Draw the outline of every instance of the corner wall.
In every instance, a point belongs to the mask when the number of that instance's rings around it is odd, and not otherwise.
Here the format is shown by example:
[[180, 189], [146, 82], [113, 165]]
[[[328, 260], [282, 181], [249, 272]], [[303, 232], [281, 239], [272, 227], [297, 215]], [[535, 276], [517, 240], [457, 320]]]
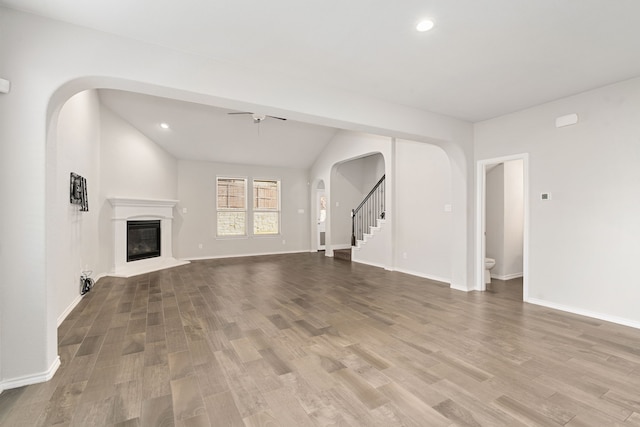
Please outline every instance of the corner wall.
[[[637, 284], [640, 273], [640, 220], [640, 198], [637, 191], [640, 178], [640, 118], [640, 79], [636, 78], [484, 122], [475, 124], [475, 160], [488, 159], [529, 152], [530, 211], [529, 250], [529, 301], [535, 303], [628, 325], [640, 328], [640, 311], [636, 308], [640, 296], [640, 288]], [[555, 118], [570, 113], [578, 113], [579, 123], [570, 127], [555, 128]], [[542, 192], [551, 194], [551, 200], [543, 201], [539, 197]]]

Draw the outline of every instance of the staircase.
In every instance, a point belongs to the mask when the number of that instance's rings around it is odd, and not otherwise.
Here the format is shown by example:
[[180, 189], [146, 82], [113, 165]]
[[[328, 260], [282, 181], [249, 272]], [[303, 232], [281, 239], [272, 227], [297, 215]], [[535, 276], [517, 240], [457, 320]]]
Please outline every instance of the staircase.
[[352, 236], [351, 240], [352, 246], [350, 257], [354, 262], [363, 263], [383, 267], [387, 264], [387, 254], [389, 250], [390, 237], [389, 230], [384, 231], [385, 217], [385, 176], [383, 176], [356, 209], [352, 210]]
[[351, 245], [359, 247], [362, 242], [366, 242], [367, 236], [371, 237], [374, 233], [380, 229], [381, 225], [380, 221], [384, 222], [385, 214], [385, 174], [382, 177], [357, 208], [352, 210], [352, 230]]
[[375, 227], [374, 225], [369, 226], [369, 233], [362, 233], [362, 239], [356, 239], [355, 248], [359, 249], [365, 245], [374, 238], [374, 236], [380, 232], [385, 221], [384, 219], [377, 219]]
[[338, 259], [347, 261], [351, 261], [351, 254], [352, 250], [353, 249], [350, 248], [346, 249], [334, 249], [333, 253], [334, 255], [334, 259]]

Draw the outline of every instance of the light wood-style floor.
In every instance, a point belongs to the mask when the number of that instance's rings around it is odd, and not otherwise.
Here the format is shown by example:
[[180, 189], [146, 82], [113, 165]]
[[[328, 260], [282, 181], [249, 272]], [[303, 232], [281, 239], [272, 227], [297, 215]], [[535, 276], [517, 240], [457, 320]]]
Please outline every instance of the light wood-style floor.
[[129, 279], [102, 278], [59, 328], [59, 346], [62, 365], [51, 382], [5, 391], [0, 396], [0, 422], [3, 426], [104, 425], [133, 426], [447, 426], [454, 425], [477, 426], [593, 426], [640, 425], [640, 331], [521, 302], [521, 283], [495, 281], [486, 293], [462, 293], [428, 280], [313, 254], [299, 254], [193, 262], [189, 265]]

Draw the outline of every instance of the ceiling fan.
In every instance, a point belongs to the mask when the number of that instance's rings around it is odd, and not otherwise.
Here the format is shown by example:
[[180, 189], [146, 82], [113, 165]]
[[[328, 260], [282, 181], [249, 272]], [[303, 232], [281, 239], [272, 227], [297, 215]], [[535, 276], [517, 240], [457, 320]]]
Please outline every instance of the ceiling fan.
[[284, 118], [268, 115], [252, 113], [253, 112], [230, 112], [226, 114], [233, 115], [251, 115], [253, 119], [253, 123], [258, 124], [265, 120], [267, 118], [271, 118], [284, 121], [288, 119]]

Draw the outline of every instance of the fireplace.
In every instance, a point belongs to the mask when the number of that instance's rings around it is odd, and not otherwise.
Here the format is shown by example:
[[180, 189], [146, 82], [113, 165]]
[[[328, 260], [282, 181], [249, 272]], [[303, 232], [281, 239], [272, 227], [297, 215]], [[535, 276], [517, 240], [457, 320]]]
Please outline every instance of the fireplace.
[[163, 200], [120, 198], [110, 198], [109, 201], [113, 208], [112, 224], [113, 224], [112, 258], [113, 264], [109, 275], [117, 277], [129, 277], [186, 264], [190, 262], [174, 258], [172, 250], [172, 224], [174, 208], [178, 202], [177, 200]]
[[134, 220], [132, 221], [127, 221], [127, 262], [135, 261], [149, 258], [160, 257], [161, 253], [161, 222], [158, 220]]

